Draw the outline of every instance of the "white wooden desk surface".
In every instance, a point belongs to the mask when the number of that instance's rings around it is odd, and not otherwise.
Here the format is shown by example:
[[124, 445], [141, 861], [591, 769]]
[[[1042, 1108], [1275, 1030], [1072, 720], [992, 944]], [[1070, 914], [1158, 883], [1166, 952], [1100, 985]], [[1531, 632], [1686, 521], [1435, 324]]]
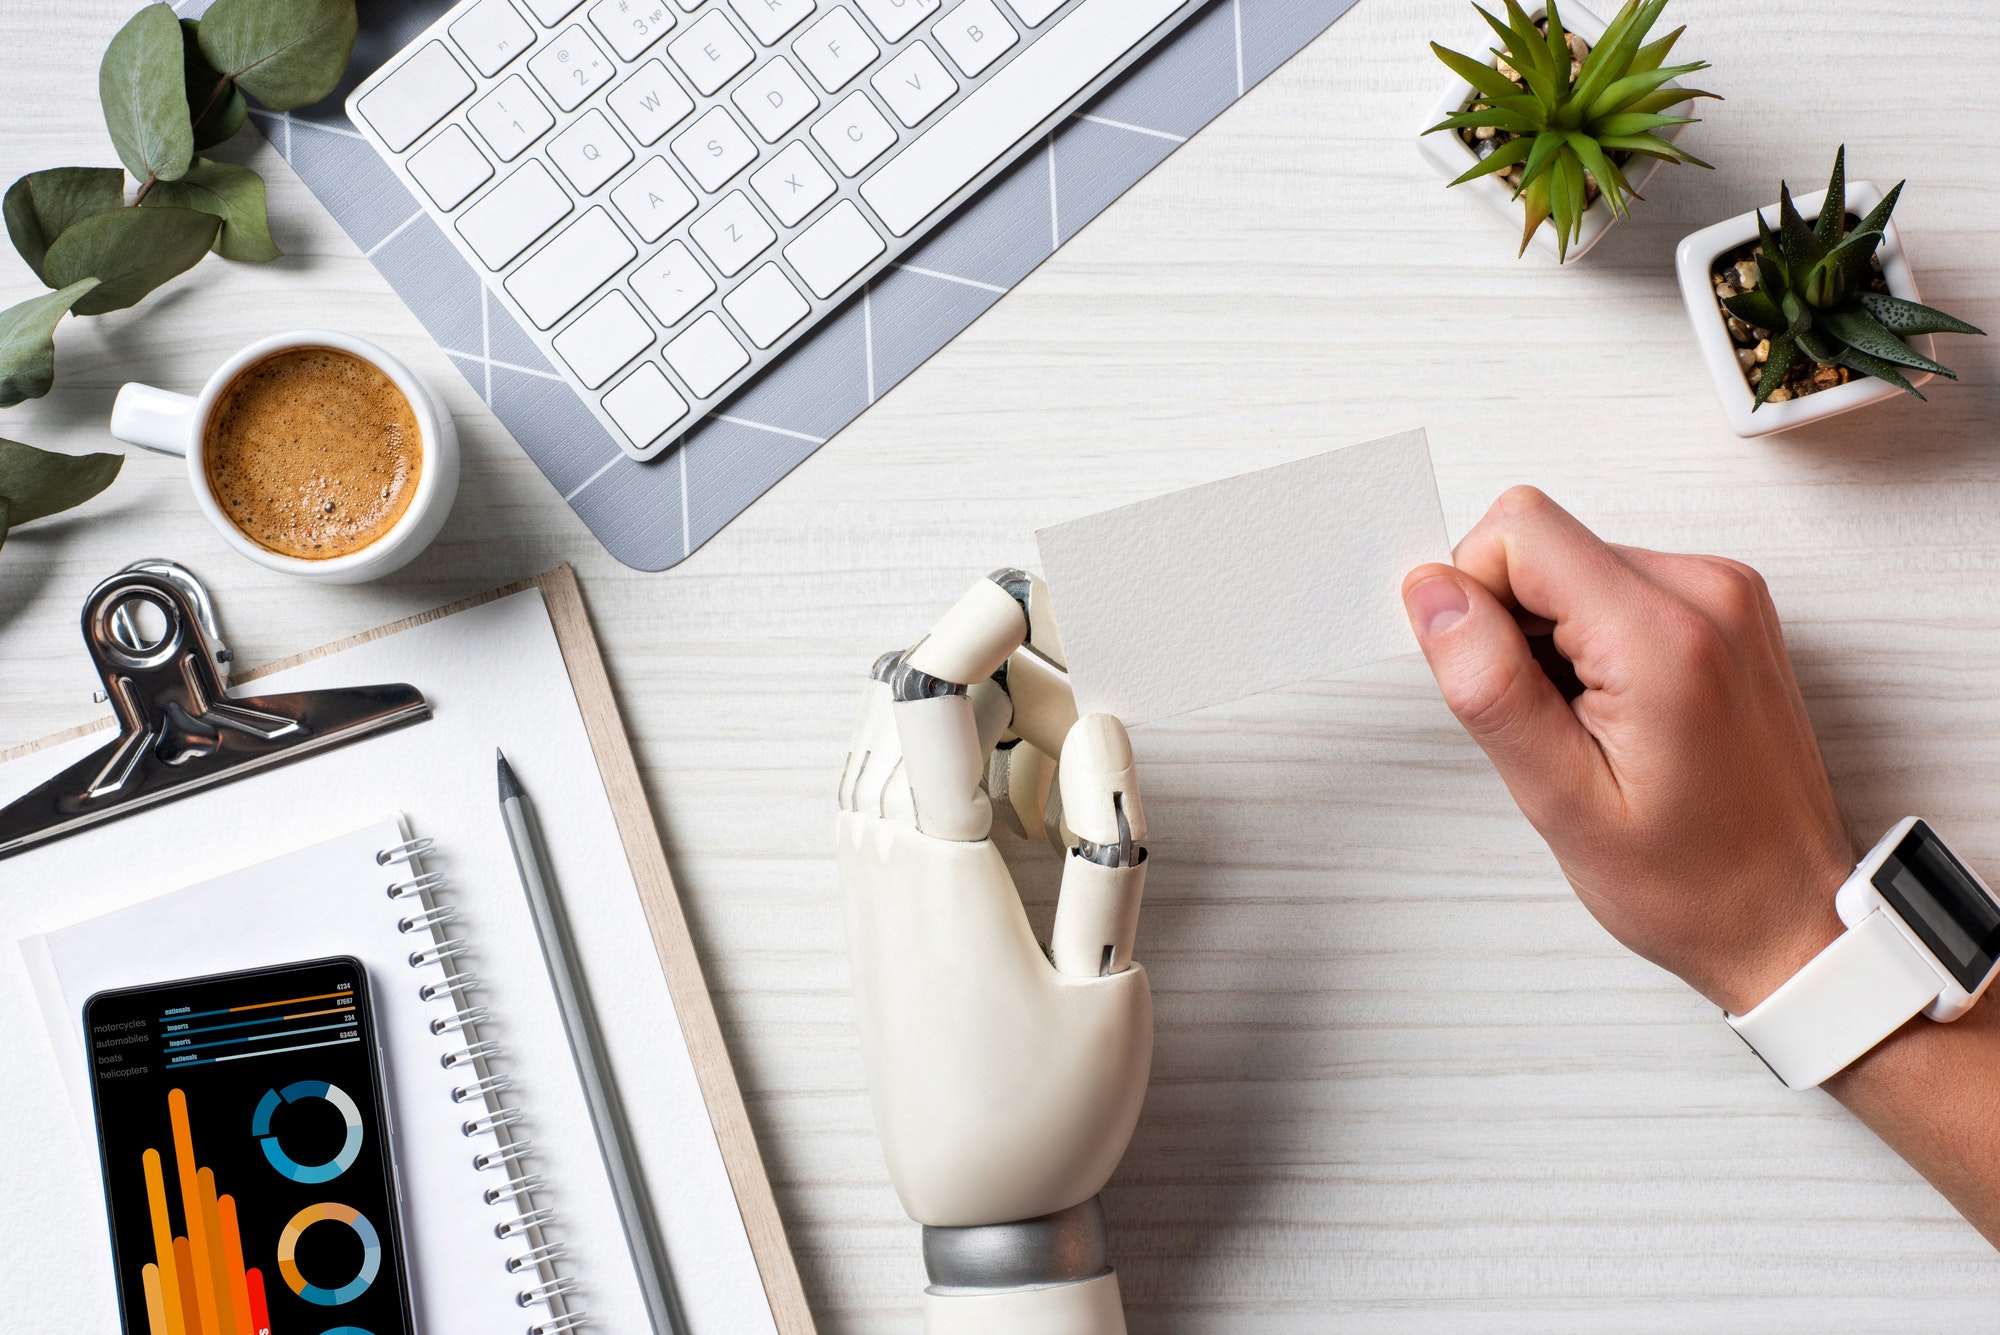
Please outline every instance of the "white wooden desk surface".
[[[578, 566], [822, 1330], [915, 1332], [919, 1240], [888, 1188], [861, 1082], [829, 852], [833, 787], [861, 674], [992, 566], [1034, 563], [1037, 525], [1417, 424], [1429, 427], [1448, 523], [1461, 534], [1505, 484], [1532, 480], [1619, 541], [1740, 556], [1769, 576], [1841, 795], [1861, 832], [1913, 810], [1933, 817], [1980, 866], [2000, 867], [2000, 345], [1959, 337], [1941, 345], [1963, 383], [1763, 443], [1729, 435], [1683, 316], [1670, 251], [1686, 231], [1772, 200], [1779, 176], [1813, 190], [1844, 140], [1852, 177], [1911, 181], [1897, 217], [1927, 298], [2000, 331], [2000, 196], [1992, 169], [2000, 10], [1974, 0], [1676, 2], [1705, 85], [1728, 96], [1684, 142], [1719, 168], [1663, 170], [1640, 213], [1570, 271], [1515, 259], [1507, 228], [1419, 163], [1411, 133], [1445, 77], [1425, 41], [1483, 42], [1464, 0], [1368, 0], [1178, 153], [970, 329], [679, 568], [646, 576], [610, 561], [274, 151], [255, 145], [285, 260], [260, 268], [211, 260], [135, 310], [60, 329], [57, 391], [0, 418], [0, 434], [73, 451], [112, 448], [104, 428], [115, 387], [131, 378], [189, 392], [237, 345], [289, 326], [332, 325], [382, 342], [440, 387], [459, 418], [467, 458], [458, 507], [437, 546], [398, 576], [358, 590], [306, 587], [234, 557], [195, 512], [179, 462], [134, 451], [115, 488], [80, 512], [15, 532], [0, 553], [0, 748], [93, 715], [76, 611], [92, 583], [137, 556], [174, 556], [209, 582], [240, 663], [258, 663], [567, 560]], [[1785, 1094], [1698, 997], [1618, 947], [1585, 915], [1414, 657], [1140, 732], [1155, 862], [1139, 946], [1159, 999], [1159, 1042], [1144, 1123], [1105, 1199], [1134, 1332], [1967, 1330], [1992, 1323], [2000, 1259], [1939, 1197], [1824, 1096]], [[95, 103], [98, 55], [131, 4], [2, 2], [0, 181], [38, 167], [114, 161]], [[105, 1286], [95, 1157], [55, 1105], [5, 1128], [8, 1153], [63, 1156], [74, 1194], [11, 1203], [0, 1226], [9, 1329], [34, 1329]], [[45, 887], [0, 884], [0, 927], [49, 919]], [[37, 1023], [13, 1016], [6, 1064], [47, 1062]], [[40, 290], [12, 255], [0, 259], [0, 305]], [[1046, 913], [1048, 866], [1037, 862], [1028, 893]]]

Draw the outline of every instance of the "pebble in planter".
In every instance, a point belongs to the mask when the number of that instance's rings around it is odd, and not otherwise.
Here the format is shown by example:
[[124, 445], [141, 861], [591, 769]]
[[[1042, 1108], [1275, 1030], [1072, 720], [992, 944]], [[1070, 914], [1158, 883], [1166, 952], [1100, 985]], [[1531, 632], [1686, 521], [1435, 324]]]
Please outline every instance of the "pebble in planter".
[[1694, 119], [1668, 110], [1712, 93], [1669, 86], [1676, 77], [1709, 67], [1705, 61], [1666, 67], [1665, 60], [1684, 28], [1649, 43], [1646, 37], [1668, 0], [1629, 0], [1592, 45], [1566, 28], [1553, 0], [1539, 23], [1514, 0], [1506, 0], [1507, 22], [1474, 5], [1501, 40], [1493, 65], [1431, 43], [1440, 60], [1472, 87], [1470, 101], [1423, 133], [1473, 134], [1465, 147], [1476, 161], [1449, 183], [1454, 186], [1496, 175], [1507, 181], [1524, 212], [1523, 253], [1543, 221], [1553, 219], [1559, 263], [1583, 236], [1586, 213], [1597, 193], [1615, 219], [1627, 216], [1627, 198], [1639, 198], [1626, 168], [1637, 157], [1650, 168], [1663, 161], [1709, 166], [1673, 144], [1669, 137]]
[[1891, 294], [1877, 253], [1903, 184], [1896, 185], [1858, 222], [1847, 212], [1843, 145], [1814, 225], [1808, 227], [1781, 181], [1778, 233], [1774, 235], [1760, 212], [1757, 216], [1758, 244], [1731, 265], [1727, 275], [1711, 274], [1734, 341], [1740, 345], [1756, 337], [1749, 358], [1737, 353], [1746, 375], [1755, 374], [1752, 410], [1837, 388], [1857, 374], [1884, 381], [1919, 399], [1924, 397], [1903, 373], [1908, 369], [1957, 378], [1948, 368], [1911, 348], [1902, 337], [1950, 332], [1980, 335], [1983, 331], [1938, 310]]

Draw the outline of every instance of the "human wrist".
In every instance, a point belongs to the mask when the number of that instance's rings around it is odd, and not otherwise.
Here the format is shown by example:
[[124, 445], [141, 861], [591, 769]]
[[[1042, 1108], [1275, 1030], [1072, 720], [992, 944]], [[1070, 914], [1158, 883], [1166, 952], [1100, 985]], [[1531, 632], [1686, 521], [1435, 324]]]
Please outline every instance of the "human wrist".
[[1712, 950], [1680, 973], [1683, 979], [1719, 1007], [1733, 1015], [1746, 1015], [1844, 933], [1834, 897], [1852, 868], [1838, 857], [1815, 857], [1778, 887], [1768, 884], [1746, 887], [1743, 893], [1768, 899], [1772, 910], [1755, 917], [1739, 939], [1728, 942], [1728, 948]]

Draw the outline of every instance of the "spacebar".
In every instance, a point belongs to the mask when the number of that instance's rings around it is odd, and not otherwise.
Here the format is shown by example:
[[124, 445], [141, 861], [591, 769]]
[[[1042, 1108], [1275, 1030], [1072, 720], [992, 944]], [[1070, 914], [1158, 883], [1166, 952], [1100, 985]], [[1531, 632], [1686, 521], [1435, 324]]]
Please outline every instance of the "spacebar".
[[1180, 8], [1185, 0], [1086, 0], [959, 104], [863, 184], [859, 192], [893, 233], [901, 237], [931, 214]]

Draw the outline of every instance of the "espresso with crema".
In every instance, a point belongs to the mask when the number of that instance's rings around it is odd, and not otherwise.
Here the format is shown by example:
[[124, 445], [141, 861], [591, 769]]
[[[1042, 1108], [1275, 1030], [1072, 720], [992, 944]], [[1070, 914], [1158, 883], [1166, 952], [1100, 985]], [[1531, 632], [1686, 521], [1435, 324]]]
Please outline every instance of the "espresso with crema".
[[223, 391], [210, 414], [203, 441], [204, 472], [212, 494], [231, 522], [258, 545], [284, 556], [325, 561], [360, 551], [384, 537], [400, 520], [413, 500], [423, 469], [421, 432], [412, 405], [385, 372], [366, 360], [332, 348], [304, 347], [281, 350], [246, 367]]

